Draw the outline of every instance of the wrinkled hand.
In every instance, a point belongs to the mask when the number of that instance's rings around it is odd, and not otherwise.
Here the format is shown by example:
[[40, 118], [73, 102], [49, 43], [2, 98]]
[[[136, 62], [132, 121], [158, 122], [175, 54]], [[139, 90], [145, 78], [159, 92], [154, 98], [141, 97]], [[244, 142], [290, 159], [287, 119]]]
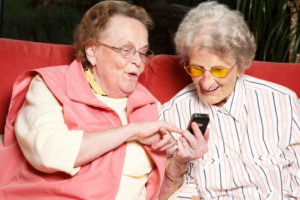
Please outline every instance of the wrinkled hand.
[[131, 128], [133, 128], [134, 135], [131, 139], [136, 140], [142, 143], [150, 146], [154, 149], [161, 151], [164, 151], [172, 147], [176, 144], [176, 141], [171, 134], [168, 133], [172, 132], [176, 132], [180, 134], [184, 131], [180, 129], [173, 125], [166, 123], [168, 122], [162, 121], [158, 121], [154, 122], [151, 122], [135, 124], [131, 124]]
[[193, 122], [192, 124], [192, 128], [194, 132], [195, 135], [193, 135], [187, 130], [186, 130], [182, 133], [183, 137], [182, 135], [177, 142], [177, 144], [178, 148], [174, 151], [173, 156], [173, 162], [175, 162], [179, 165], [180, 164], [186, 164], [193, 160], [200, 158], [205, 154], [208, 150], [207, 142], [209, 137], [209, 129], [206, 129], [204, 136], [202, 134], [197, 124], [198, 123]]

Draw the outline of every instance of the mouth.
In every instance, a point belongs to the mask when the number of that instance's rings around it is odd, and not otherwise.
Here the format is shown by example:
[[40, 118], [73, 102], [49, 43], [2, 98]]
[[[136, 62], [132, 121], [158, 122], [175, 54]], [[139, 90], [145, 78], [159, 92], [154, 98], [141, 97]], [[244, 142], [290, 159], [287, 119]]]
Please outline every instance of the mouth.
[[211, 93], [215, 91], [220, 87], [218, 86], [214, 87], [212, 87], [208, 89], [203, 89], [203, 91], [207, 93]]
[[139, 76], [138, 73], [134, 72], [129, 72], [128, 75], [129, 77], [136, 78]]

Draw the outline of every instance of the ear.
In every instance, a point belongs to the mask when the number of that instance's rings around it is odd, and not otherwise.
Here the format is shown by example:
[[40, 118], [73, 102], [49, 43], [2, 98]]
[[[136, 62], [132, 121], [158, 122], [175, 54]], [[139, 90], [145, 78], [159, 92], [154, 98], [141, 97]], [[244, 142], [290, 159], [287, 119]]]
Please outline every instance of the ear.
[[244, 73], [240, 71], [238, 71], [238, 75], [237, 76], [239, 77], [243, 75]]
[[238, 77], [239, 77], [243, 75], [244, 75], [245, 71], [244, 67], [243, 69], [239, 68], [237, 69]]
[[96, 65], [96, 47], [92, 45], [87, 47], [86, 46], [85, 51], [87, 59], [90, 63], [92, 66]]

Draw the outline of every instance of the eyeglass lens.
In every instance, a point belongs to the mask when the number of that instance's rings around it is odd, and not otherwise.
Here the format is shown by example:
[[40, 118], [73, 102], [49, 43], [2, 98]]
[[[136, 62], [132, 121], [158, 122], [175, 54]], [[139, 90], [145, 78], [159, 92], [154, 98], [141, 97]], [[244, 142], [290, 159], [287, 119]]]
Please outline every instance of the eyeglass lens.
[[[227, 76], [229, 72], [229, 69], [224, 67], [214, 66], [216, 67], [213, 67], [209, 70], [211, 74], [215, 77], [219, 78], [223, 78]], [[185, 69], [188, 74], [193, 77], [197, 77], [202, 76], [205, 71], [206, 71], [203, 67], [197, 66], [186, 66]]]
[[118, 48], [119, 47], [114, 47], [103, 43], [99, 43], [99, 44], [109, 48], [115, 51], [121, 55], [122, 57], [126, 58], [130, 58], [134, 56], [136, 52], [138, 52], [142, 61], [144, 62], [148, 61], [154, 57], [154, 52], [146, 48], [139, 51], [136, 50], [134, 46], [130, 45], [124, 45]]
[[122, 56], [126, 58], [130, 58], [134, 56], [136, 52], [138, 52], [143, 62], [145, 62], [147, 60], [151, 59], [153, 56], [154, 55], [152, 51], [148, 49], [142, 50], [142, 53], [141, 51], [137, 51], [133, 46], [127, 45], [125, 45], [119, 48], [119, 52]]

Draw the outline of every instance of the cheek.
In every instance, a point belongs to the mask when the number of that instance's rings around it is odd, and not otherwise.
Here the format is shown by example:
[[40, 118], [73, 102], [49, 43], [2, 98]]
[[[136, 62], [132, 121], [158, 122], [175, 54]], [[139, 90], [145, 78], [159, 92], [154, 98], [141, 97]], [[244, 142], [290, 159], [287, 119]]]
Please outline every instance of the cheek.
[[121, 58], [119, 59], [115, 59], [114, 64], [115, 68], [119, 69], [117, 70], [122, 70], [126, 68], [129, 62], [130, 61], [123, 59], [125, 58]]
[[110, 76], [109, 78], [114, 80], [111, 81], [116, 81], [121, 78], [124, 71], [126, 67], [126, 63], [120, 61], [116, 62], [116, 61], [112, 63], [110, 62], [109, 62], [105, 65], [109, 67], [105, 67], [106, 69], [106, 70], [105, 74]]
[[141, 64], [140, 70], [140, 74], [144, 72], [146, 66], [145, 65], [144, 63], [142, 66]]
[[112, 70], [125, 68], [124, 67], [128, 64], [128, 60], [127, 60], [120, 56], [116, 55], [115, 55], [111, 52], [107, 52], [109, 51], [113, 51], [108, 49], [109, 50], [104, 51], [98, 51], [95, 58], [97, 63], [97, 65], [104, 66], [107, 68], [109, 68]]
[[237, 77], [233, 77], [235, 76], [231, 77], [225, 80], [222, 80], [218, 81], [219, 86], [220, 85], [224, 96], [230, 96], [234, 90], [235, 86], [236, 80]]
[[126, 68], [126, 67], [128, 63], [129, 62], [127, 62], [122, 59], [115, 59], [108, 61], [107, 64], [112, 71], [119, 71], [119, 72]]
[[193, 81], [194, 85], [198, 87], [200, 83], [200, 78], [198, 77], [191, 77], [192, 81]]
[[191, 78], [194, 85], [198, 91], [199, 93], [200, 85], [200, 80], [199, 82], [200, 79], [196, 77], [197, 78], [192, 78], [194, 77]]
[[202, 84], [201, 81], [202, 80], [198, 77], [194, 78], [192, 78], [193, 83], [196, 89], [198, 94], [203, 95], [203, 93], [201, 89], [201, 87], [204, 87], [200, 84]]

